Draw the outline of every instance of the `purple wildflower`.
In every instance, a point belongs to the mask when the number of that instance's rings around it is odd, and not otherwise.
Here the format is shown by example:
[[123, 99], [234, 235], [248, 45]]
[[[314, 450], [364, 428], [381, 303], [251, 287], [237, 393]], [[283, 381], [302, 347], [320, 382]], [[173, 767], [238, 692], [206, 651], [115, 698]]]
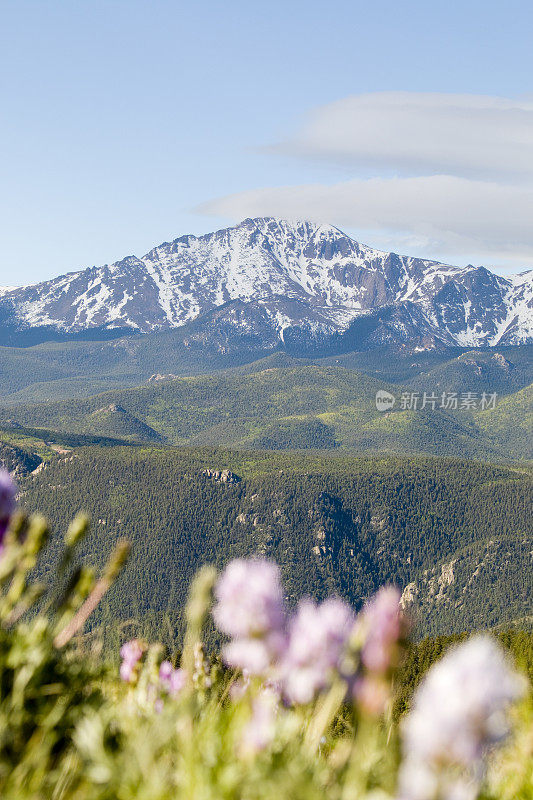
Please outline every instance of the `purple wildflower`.
[[384, 587], [372, 598], [362, 613], [363, 623], [366, 630], [366, 635], [361, 654], [362, 663], [369, 671], [384, 673], [391, 667], [397, 647], [398, 642], [402, 634], [402, 618], [400, 606], [400, 593], [394, 587]]
[[262, 635], [274, 630], [280, 630], [284, 623], [284, 606], [279, 571], [276, 565], [263, 560], [247, 560], [239, 559], [233, 561], [228, 565], [217, 584], [215, 592], [218, 602], [213, 611], [215, 621], [220, 630], [230, 636], [238, 638]]
[[278, 660], [285, 646], [285, 613], [279, 571], [276, 565], [263, 560], [235, 560], [230, 563], [219, 580], [215, 590], [216, 597], [218, 602], [213, 611], [215, 621], [220, 630], [232, 637], [232, 641], [223, 650], [224, 658], [229, 665], [246, 671], [253, 675], [264, 674], [271, 665]]
[[246, 672], [250, 675], [264, 675], [268, 670], [279, 658], [282, 654], [286, 645], [286, 636], [280, 632], [273, 632], [261, 638], [239, 638], [232, 641], [223, 648], [224, 659], [228, 665]]
[[500, 647], [488, 637], [475, 637], [450, 651], [431, 669], [415, 694], [412, 710], [403, 723], [403, 739], [405, 758], [400, 774], [400, 796], [406, 800], [417, 800], [436, 797], [437, 788], [445, 785], [448, 780], [450, 788], [443, 797], [457, 796], [458, 786], [453, 776], [456, 768], [466, 769], [471, 785], [482, 774], [483, 760], [487, 748], [504, 738], [508, 732], [506, 713], [510, 704], [521, 696], [524, 690], [524, 684], [520, 676], [513, 671]]
[[356, 625], [357, 638], [362, 640], [360, 657], [362, 665], [351, 682], [351, 690], [361, 709], [372, 716], [383, 714], [390, 699], [390, 686], [389, 673], [397, 663], [400, 650], [399, 646], [406, 629], [406, 622], [400, 607], [400, 593], [392, 587], [383, 587], [368, 603], [358, 617]]
[[185, 685], [187, 677], [185, 672], [182, 668], [175, 669], [169, 661], [163, 661], [160, 666], [159, 674], [160, 684], [172, 698], [178, 695]]
[[120, 668], [120, 676], [123, 681], [130, 682], [134, 676], [136, 666], [143, 654], [144, 648], [140, 642], [135, 639], [126, 643], [121, 647], [120, 654], [122, 658], [122, 662]]
[[16, 507], [16, 497], [18, 489], [15, 483], [7, 471], [0, 470], [0, 553], [1, 551], [4, 537], [8, 527], [10, 518]]
[[330, 682], [332, 673], [340, 668], [340, 663], [354, 624], [354, 616], [350, 607], [339, 599], [330, 598], [319, 605], [310, 600], [305, 600], [300, 603], [298, 609], [289, 626], [289, 643], [281, 668], [284, 693], [289, 701], [297, 704], [310, 702], [318, 691], [326, 687]]
[[351, 685], [353, 697], [357, 700], [360, 709], [370, 716], [378, 716], [384, 713], [390, 701], [391, 695], [390, 684], [381, 676], [368, 674], [363, 676], [357, 676]]
[[174, 668], [170, 661], [166, 660], [161, 663], [159, 671], [159, 678], [163, 683], [169, 680], [174, 670]]

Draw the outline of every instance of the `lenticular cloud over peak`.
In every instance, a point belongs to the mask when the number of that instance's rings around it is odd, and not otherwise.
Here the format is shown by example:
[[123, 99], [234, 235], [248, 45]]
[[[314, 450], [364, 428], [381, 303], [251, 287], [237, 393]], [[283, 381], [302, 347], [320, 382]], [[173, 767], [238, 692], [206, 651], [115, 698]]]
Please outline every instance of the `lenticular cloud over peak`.
[[[419, 242], [417, 256], [452, 256], [493, 265], [528, 266], [533, 260], [533, 234], [530, 221], [533, 217], [533, 101], [478, 95], [403, 92], [383, 92], [352, 96], [315, 109], [293, 137], [269, 149], [273, 157], [277, 152], [307, 161], [336, 164], [336, 182], [300, 183], [293, 185], [251, 188], [203, 204], [196, 210], [236, 220], [248, 216], [273, 216], [289, 218], [304, 218], [350, 228], [362, 239]], [[339, 165], [344, 171], [343, 180], [338, 179]]]
[[391, 170], [399, 175], [438, 174], [519, 180], [533, 177], [533, 101], [477, 95], [401, 92], [380, 92], [351, 96], [315, 109], [295, 137], [274, 148], [290, 154], [344, 162], [349, 165]]

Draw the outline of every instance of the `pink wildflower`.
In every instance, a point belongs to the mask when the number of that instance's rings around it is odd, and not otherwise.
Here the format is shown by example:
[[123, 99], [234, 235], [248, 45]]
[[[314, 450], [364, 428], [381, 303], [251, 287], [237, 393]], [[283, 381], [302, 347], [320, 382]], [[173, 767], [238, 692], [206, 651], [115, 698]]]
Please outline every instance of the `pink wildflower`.
[[15, 509], [16, 505], [17, 486], [7, 471], [0, 469], [0, 553], [3, 546], [3, 540], [8, 527], [10, 518]]
[[239, 559], [231, 562], [226, 568], [216, 586], [215, 594], [218, 602], [213, 611], [215, 622], [221, 631], [233, 637], [247, 637], [265, 634], [273, 630], [278, 630], [284, 625], [284, 606], [279, 571], [276, 565], [263, 560], [247, 560]]
[[381, 589], [370, 601], [362, 613], [362, 620], [366, 630], [366, 636], [361, 655], [361, 659], [364, 665], [369, 671], [384, 673], [392, 666], [398, 642], [402, 633], [402, 619], [400, 605], [400, 593], [393, 587], [388, 586]]
[[176, 697], [185, 685], [187, 677], [185, 672], [182, 668], [175, 669], [169, 661], [163, 661], [160, 666], [159, 675], [160, 683], [161, 685], [171, 697]]
[[473, 796], [477, 796], [476, 784], [483, 772], [483, 760], [488, 748], [505, 738], [508, 732], [507, 712], [511, 703], [524, 695], [525, 682], [511, 667], [502, 649], [488, 637], [477, 636], [449, 651], [427, 674], [414, 696], [412, 710], [402, 723], [404, 759], [400, 773], [400, 797], [404, 800], [432, 800], [439, 792], [439, 788], [449, 784], [449, 790], [441, 791], [440, 797], [448, 798], [457, 797], [457, 785], [454, 779], [457, 769], [464, 770], [471, 784]]
[[284, 693], [289, 701], [295, 703], [306, 703], [311, 701], [317, 692], [327, 687], [335, 670], [339, 670], [342, 657], [354, 624], [354, 616], [350, 607], [340, 599], [330, 598], [319, 605], [310, 600], [304, 600], [300, 602], [298, 609], [289, 626], [289, 643], [281, 668]]
[[131, 682], [134, 676], [136, 666], [143, 654], [144, 649], [141, 643], [135, 639], [126, 643], [121, 647], [120, 654], [122, 658], [122, 662], [120, 668], [120, 676], [123, 681], [127, 682]]
[[215, 621], [220, 630], [233, 638], [224, 648], [223, 653], [226, 663], [238, 669], [245, 670], [252, 675], [264, 674], [280, 657], [285, 646], [285, 613], [279, 571], [276, 565], [262, 560], [245, 560], [239, 559], [230, 563], [219, 580], [215, 590], [216, 597], [218, 602], [213, 611]]
[[279, 699], [277, 695], [270, 689], [263, 689], [254, 699], [252, 705], [252, 716], [245, 728], [241, 742], [241, 753], [246, 756], [254, 756], [269, 746], [275, 737], [275, 725]]

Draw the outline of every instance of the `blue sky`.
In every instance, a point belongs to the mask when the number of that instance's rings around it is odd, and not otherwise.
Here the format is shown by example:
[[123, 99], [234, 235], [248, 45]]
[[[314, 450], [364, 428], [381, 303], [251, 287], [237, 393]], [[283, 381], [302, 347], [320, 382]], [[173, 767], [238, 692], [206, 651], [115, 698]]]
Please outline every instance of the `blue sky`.
[[[172, 2], [160, 0], [3, 0], [0, 33], [1, 118], [0, 131], [0, 285], [18, 285], [147, 251], [151, 246], [185, 233], [202, 233], [258, 213], [314, 218], [336, 224], [372, 245], [460, 262], [468, 260], [517, 271], [533, 264], [533, 240], [526, 217], [533, 194], [528, 160], [533, 154], [533, 89], [532, 6], [523, 2], [327, 2]], [[397, 115], [398, 106], [407, 108], [414, 132]], [[435, 148], [428, 140], [438, 119]], [[373, 150], [373, 139], [383, 139], [379, 152]]]

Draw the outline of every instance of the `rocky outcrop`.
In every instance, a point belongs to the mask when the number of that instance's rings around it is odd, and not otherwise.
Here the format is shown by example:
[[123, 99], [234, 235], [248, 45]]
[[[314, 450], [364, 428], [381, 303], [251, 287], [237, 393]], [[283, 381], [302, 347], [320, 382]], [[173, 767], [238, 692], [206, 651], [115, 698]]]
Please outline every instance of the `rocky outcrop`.
[[207, 468], [202, 471], [202, 474], [216, 482], [231, 484], [235, 484], [240, 482], [241, 478], [230, 470], [226, 469], [219, 470]]

